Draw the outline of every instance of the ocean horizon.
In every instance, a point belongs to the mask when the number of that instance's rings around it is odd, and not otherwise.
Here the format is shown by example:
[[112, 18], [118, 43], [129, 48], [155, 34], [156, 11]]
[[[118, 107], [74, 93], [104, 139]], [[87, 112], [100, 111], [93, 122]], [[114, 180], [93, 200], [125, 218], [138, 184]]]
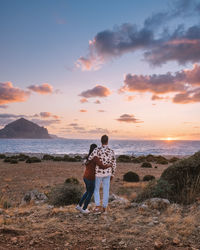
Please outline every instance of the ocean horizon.
[[[52, 154], [87, 154], [89, 149], [90, 144], [95, 143], [99, 146], [101, 145], [100, 140], [86, 139], [65, 139], [60, 139], [0, 139], [0, 153], [29, 153]], [[116, 155], [124, 154], [129, 155], [146, 155], [150, 154], [157, 155], [176, 155], [185, 156], [193, 154], [200, 150], [200, 141], [196, 140], [172, 140], [168, 141], [162, 140], [109, 140], [109, 146], [114, 150]]]

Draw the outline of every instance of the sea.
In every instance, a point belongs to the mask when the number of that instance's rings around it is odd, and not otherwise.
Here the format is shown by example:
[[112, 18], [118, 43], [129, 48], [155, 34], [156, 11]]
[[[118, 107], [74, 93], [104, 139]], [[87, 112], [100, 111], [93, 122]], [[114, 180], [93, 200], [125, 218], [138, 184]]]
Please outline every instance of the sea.
[[[100, 147], [100, 140], [72, 139], [0, 139], [0, 153], [21, 153], [56, 154], [87, 154], [89, 150], [89, 146], [93, 143], [95, 143]], [[126, 154], [127, 155], [135, 155], [135, 156], [152, 154], [155, 155], [176, 155], [185, 156], [193, 154], [198, 151], [200, 151], [200, 141], [178, 140], [165, 141], [161, 140], [109, 140], [109, 146], [114, 150], [116, 155]]]

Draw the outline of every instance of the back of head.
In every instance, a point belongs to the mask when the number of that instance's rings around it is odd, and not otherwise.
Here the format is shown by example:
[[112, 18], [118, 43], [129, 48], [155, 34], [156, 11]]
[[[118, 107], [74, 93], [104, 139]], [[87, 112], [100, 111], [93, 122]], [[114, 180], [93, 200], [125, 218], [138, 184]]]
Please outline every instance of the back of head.
[[101, 138], [101, 141], [102, 145], [107, 145], [108, 143], [108, 136], [107, 135], [103, 135]]
[[95, 144], [91, 144], [90, 147], [89, 153], [87, 157], [87, 159], [96, 147], [97, 149], [97, 145]]

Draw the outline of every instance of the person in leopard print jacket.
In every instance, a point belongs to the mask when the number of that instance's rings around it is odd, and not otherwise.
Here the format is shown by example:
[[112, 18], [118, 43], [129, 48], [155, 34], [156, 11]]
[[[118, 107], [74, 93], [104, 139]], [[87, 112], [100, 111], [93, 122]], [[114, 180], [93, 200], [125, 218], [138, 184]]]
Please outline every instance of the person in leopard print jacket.
[[100, 201], [100, 195], [99, 190], [102, 182], [103, 186], [103, 212], [106, 212], [106, 209], [108, 205], [109, 193], [110, 185], [110, 181], [114, 176], [116, 169], [116, 160], [115, 155], [113, 150], [108, 147], [108, 136], [104, 134], [101, 138], [101, 140], [102, 146], [95, 149], [94, 150], [91, 154], [88, 159], [89, 161], [96, 157], [103, 163], [101, 164], [107, 165], [111, 164], [111, 167], [107, 168], [108, 169], [103, 169], [96, 165], [95, 174], [95, 183], [94, 198], [96, 206], [96, 211], [100, 211], [101, 210]]

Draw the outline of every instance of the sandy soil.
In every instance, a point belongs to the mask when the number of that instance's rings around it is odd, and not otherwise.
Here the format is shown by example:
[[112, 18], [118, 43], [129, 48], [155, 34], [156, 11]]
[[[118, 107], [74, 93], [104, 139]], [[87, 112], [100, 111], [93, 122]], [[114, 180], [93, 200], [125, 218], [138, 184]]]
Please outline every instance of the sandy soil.
[[[160, 249], [172, 249], [191, 250], [200, 249], [200, 203], [195, 203], [194, 205], [185, 207], [172, 204], [164, 211], [137, 208], [132, 206], [128, 203], [120, 204], [114, 202], [110, 202], [108, 214], [97, 215], [92, 214], [86, 216], [81, 214], [75, 210], [74, 205], [58, 208], [51, 207], [48, 204], [19, 206], [21, 199], [26, 191], [36, 189], [39, 191], [46, 192], [55, 184], [64, 182], [66, 178], [75, 177], [82, 182], [83, 168], [80, 163], [52, 162], [54, 161], [30, 164], [21, 163], [14, 165], [0, 161], [0, 191], [4, 198], [11, 202], [12, 207], [8, 209], [0, 209], [0, 250], [23, 249], [40, 249], [42, 250], [61, 249], [123, 249], [148, 250], [155, 249], [155, 245], [160, 245]], [[168, 165], [155, 165], [159, 168], [145, 169], [141, 169], [139, 164], [126, 164], [118, 164], [116, 176], [113, 181], [111, 187], [111, 192], [127, 198], [131, 201], [141, 189], [145, 186], [145, 182], [135, 183], [126, 183], [122, 180], [124, 172], [133, 171], [138, 173], [141, 178], [147, 174], [153, 174], [157, 179]]]

